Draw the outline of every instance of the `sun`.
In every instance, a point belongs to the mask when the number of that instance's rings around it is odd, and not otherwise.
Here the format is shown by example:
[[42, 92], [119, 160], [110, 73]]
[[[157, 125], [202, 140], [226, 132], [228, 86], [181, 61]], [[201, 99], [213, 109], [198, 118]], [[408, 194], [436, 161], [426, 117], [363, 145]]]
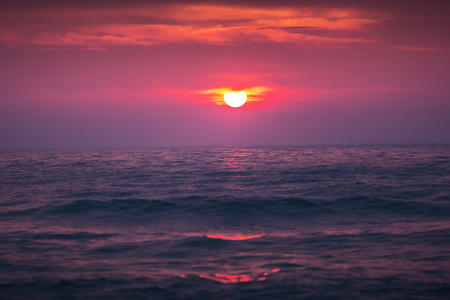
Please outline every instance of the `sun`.
[[247, 95], [245, 91], [235, 92], [229, 92], [229, 91], [224, 93], [224, 100], [227, 105], [234, 108], [240, 107], [245, 104], [245, 103], [247, 99]]

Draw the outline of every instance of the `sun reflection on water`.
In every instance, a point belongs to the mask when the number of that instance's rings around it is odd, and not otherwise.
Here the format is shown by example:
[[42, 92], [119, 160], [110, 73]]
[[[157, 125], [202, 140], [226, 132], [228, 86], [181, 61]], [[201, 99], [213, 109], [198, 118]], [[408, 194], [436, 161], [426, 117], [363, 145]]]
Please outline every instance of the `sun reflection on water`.
[[200, 278], [202, 278], [215, 281], [222, 283], [237, 283], [242, 282], [261, 281], [265, 281], [270, 274], [275, 273], [280, 271], [281, 270], [277, 268], [272, 270], [268, 272], [265, 272], [254, 275], [242, 274], [233, 275], [229, 274], [223, 274], [217, 273], [213, 276], [202, 274], [199, 275]]
[[247, 235], [249, 236], [240, 235], [230, 236], [217, 234], [215, 235], [206, 235], [206, 237], [215, 239], [232, 240], [245, 240], [259, 238], [263, 235]]

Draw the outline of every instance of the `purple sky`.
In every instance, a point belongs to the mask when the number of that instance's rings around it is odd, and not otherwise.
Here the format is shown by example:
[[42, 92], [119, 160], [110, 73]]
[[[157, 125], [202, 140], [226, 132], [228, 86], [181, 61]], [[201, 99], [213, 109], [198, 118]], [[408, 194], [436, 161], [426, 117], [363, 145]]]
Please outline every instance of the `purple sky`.
[[[216, 146], [299, 145], [400, 143], [450, 143], [450, 1], [271, 1], [169, 1], [119, 1], [83, 1], [22, 1], [0, 4], [0, 148]], [[224, 90], [246, 90], [250, 100], [241, 108], [231, 108], [223, 104]]]

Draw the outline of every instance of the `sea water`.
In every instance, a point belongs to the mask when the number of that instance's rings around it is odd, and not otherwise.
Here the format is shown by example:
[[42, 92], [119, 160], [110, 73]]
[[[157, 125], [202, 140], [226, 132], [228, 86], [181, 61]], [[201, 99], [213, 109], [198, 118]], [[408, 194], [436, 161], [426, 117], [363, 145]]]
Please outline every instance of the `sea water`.
[[450, 299], [450, 146], [373, 146], [369, 147], [226, 148], [24, 151], [0, 151], [0, 299]]

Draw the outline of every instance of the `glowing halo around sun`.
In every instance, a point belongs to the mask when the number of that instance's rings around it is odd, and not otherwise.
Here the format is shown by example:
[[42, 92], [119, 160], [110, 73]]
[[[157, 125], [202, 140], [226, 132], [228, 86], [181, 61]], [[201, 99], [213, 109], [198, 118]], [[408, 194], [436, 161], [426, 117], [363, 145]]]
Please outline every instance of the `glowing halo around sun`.
[[224, 93], [224, 100], [227, 105], [231, 107], [236, 108], [240, 107], [245, 104], [245, 103], [247, 99], [247, 95], [245, 91], [236, 92], [232, 92], [228, 91]]

